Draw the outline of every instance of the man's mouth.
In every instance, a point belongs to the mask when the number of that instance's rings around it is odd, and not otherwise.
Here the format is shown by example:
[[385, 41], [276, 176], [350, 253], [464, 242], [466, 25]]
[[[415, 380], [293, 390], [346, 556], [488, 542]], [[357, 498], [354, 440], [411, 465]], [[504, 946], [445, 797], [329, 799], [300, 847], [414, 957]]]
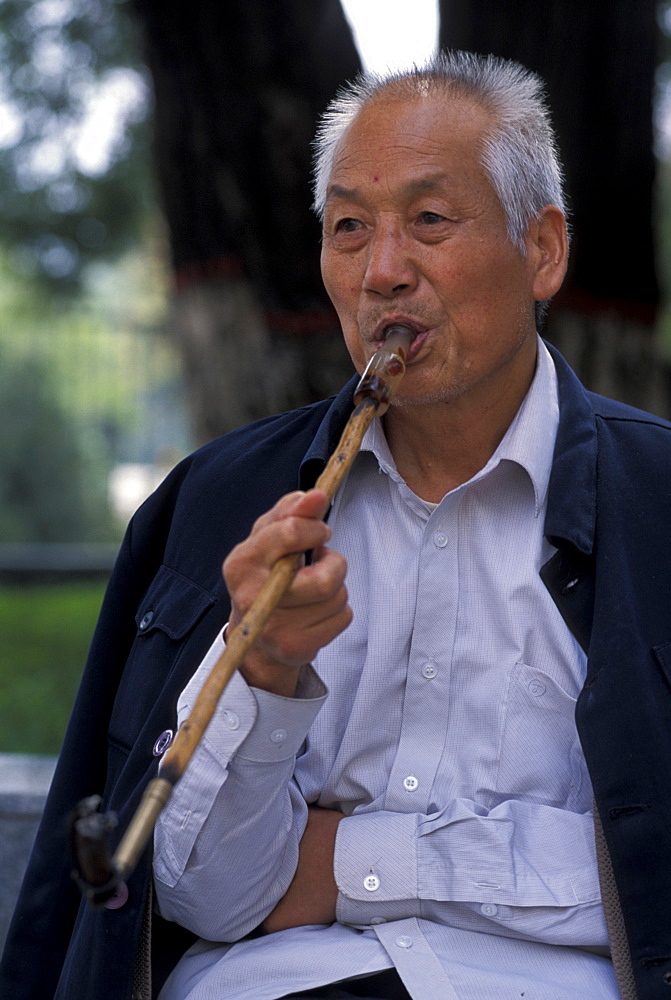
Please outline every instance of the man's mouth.
[[407, 361], [411, 362], [418, 353], [426, 340], [430, 331], [425, 325], [420, 324], [409, 318], [399, 316], [389, 317], [387, 316], [377, 324], [371, 342], [371, 346], [377, 351], [384, 343], [386, 330], [391, 326], [402, 325], [409, 328], [413, 333], [413, 338], [410, 344], [408, 352]]

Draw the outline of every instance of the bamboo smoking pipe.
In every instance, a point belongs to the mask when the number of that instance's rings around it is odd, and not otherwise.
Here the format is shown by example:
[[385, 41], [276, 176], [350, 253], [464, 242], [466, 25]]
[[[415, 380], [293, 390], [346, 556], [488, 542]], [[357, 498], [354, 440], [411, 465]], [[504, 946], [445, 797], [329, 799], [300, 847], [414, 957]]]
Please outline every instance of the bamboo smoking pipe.
[[[74, 876], [85, 898], [94, 906], [103, 905], [117, 896], [124, 882], [133, 871], [152, 834], [156, 820], [172, 794], [172, 790], [183, 774], [215, 711], [216, 706], [230, 679], [241, 664], [292, 581], [301, 564], [303, 553], [292, 553], [282, 557], [275, 563], [265, 584], [237, 627], [228, 633], [225, 648], [206, 680], [189, 716], [181, 726], [162, 763], [160, 776], [150, 782], [113, 857], [107, 844], [109, 831], [116, 825], [115, 817], [99, 813], [100, 796], [91, 796], [78, 804], [71, 818], [71, 840], [77, 866]], [[392, 395], [405, 372], [407, 352], [415, 333], [411, 327], [398, 323], [386, 327], [384, 343], [371, 359], [354, 392], [355, 407], [345, 427], [337, 447], [315, 485], [332, 500], [358, 452], [365, 432], [374, 418], [386, 412]]]

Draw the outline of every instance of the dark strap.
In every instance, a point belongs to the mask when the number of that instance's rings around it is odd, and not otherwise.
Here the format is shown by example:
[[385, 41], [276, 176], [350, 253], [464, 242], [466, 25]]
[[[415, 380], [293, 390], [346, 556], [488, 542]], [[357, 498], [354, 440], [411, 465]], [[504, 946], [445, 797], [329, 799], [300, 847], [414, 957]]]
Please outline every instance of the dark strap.
[[412, 1000], [396, 970], [392, 968], [366, 977], [347, 980], [317, 988], [304, 993], [293, 993], [286, 996], [285, 1000], [292, 998], [296, 1000], [348, 1000], [352, 998], [364, 997], [370, 1000]]
[[596, 803], [594, 801], [593, 808], [597, 861], [602, 900], [608, 933], [612, 960], [622, 1000], [636, 1000], [638, 996], [634, 979], [630, 951], [611, 860]]

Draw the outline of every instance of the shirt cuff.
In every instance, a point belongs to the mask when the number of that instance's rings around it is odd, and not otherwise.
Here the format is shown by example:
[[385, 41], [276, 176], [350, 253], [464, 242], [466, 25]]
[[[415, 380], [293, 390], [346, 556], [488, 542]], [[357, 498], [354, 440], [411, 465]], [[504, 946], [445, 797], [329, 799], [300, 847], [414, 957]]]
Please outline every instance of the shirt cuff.
[[313, 722], [327, 697], [327, 690], [310, 665], [302, 670], [306, 677], [299, 684], [296, 697], [291, 698], [275, 694], [256, 688], [249, 688], [257, 704], [257, 713], [255, 723], [237, 753], [238, 759], [261, 763], [275, 762], [295, 757], [299, 751]]
[[378, 811], [371, 813], [356, 814], [343, 819], [338, 826], [334, 858], [334, 873], [339, 892], [337, 904], [337, 918], [341, 923], [364, 925], [390, 919], [398, 919], [419, 914], [417, 863], [417, 817], [413, 814]]
[[[218, 759], [224, 769], [235, 755], [247, 760], [262, 763], [283, 761], [296, 755], [329, 692], [309, 663], [301, 671], [295, 698], [283, 697], [249, 686], [238, 671], [233, 674], [217, 705], [212, 719], [206, 730], [203, 742], [212, 756]], [[178, 725], [182, 724], [189, 714], [205, 682], [225, 648], [222, 629], [178, 700]]]

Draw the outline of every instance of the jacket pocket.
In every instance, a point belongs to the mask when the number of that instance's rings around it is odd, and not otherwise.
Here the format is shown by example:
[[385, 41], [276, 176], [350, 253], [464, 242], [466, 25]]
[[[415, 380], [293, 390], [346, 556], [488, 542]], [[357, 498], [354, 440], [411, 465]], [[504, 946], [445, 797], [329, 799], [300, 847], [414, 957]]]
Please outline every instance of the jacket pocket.
[[187, 578], [166, 566], [161, 566], [138, 609], [135, 618], [139, 636], [148, 636], [158, 630], [176, 641], [184, 638], [216, 600], [212, 595]]
[[[216, 602], [216, 597], [179, 573], [162, 565], [145, 595], [135, 615], [137, 633], [119, 685], [110, 724], [110, 739], [130, 749], [163, 691], [166, 681], [182, 653], [190, 635], [197, 624]], [[175, 691], [173, 701], [177, 698], [179, 691]]]
[[671, 686], [671, 640], [669, 642], [653, 647], [653, 651], [669, 685]]

